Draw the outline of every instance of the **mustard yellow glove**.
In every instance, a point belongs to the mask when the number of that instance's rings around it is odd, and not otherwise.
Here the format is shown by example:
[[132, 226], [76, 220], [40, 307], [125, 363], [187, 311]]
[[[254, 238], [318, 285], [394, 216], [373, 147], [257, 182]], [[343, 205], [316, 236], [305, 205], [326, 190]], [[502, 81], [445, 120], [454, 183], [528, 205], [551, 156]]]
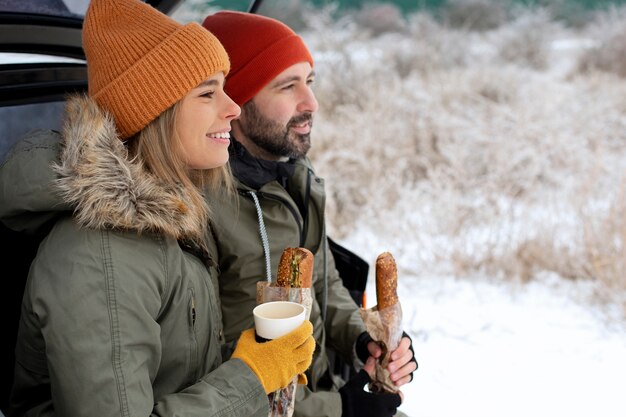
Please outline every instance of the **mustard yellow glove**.
[[241, 334], [231, 358], [239, 358], [249, 366], [260, 380], [267, 394], [285, 387], [293, 380], [296, 375], [301, 374], [310, 366], [315, 345], [315, 341], [312, 335], [313, 328], [311, 322], [305, 319], [305, 322], [290, 333], [279, 338], [262, 343], [256, 342], [254, 329], [248, 329]]

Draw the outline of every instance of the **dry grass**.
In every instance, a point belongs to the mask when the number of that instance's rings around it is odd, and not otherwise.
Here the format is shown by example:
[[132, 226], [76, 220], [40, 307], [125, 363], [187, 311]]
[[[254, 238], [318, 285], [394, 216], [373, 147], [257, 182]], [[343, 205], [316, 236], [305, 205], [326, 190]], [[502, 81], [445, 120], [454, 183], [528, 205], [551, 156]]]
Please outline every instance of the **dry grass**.
[[443, 20], [447, 26], [455, 28], [462, 28], [466, 30], [472, 30], [485, 31], [497, 28], [508, 20], [508, 5], [506, 1], [486, 0], [450, 0], [443, 5], [442, 16]]
[[[558, 58], [565, 52], [552, 48], [555, 40], [580, 38], [594, 31], [563, 27], [542, 10], [531, 10], [492, 30], [479, 32], [447, 28], [425, 14], [411, 16], [404, 31], [388, 32], [376, 37], [365, 36], [356, 21], [344, 20], [335, 24], [326, 19], [323, 34], [318, 30], [303, 34], [317, 57], [317, 93], [321, 106], [314, 131], [312, 157], [320, 173], [328, 179], [330, 234], [344, 239], [358, 230], [368, 230], [375, 242], [363, 244], [366, 257], [373, 259], [380, 248], [391, 248], [404, 266], [426, 273], [446, 271], [461, 275], [482, 271], [496, 278], [527, 281], [547, 270], [569, 279], [592, 279], [601, 284], [602, 296], [614, 299], [626, 293], [626, 214], [624, 199], [626, 184], [626, 82], [615, 76], [593, 68], [581, 73], [575, 66], [565, 71]], [[583, 47], [566, 51], [575, 63], [588, 50]]]
[[607, 13], [600, 14], [593, 23], [589, 29], [589, 36], [593, 37], [596, 41], [596, 45], [581, 56], [578, 67], [579, 71], [583, 73], [593, 72], [594, 70], [598, 70], [616, 74], [622, 78], [626, 78], [626, 7], [610, 9]]
[[368, 30], [371, 35], [376, 36], [389, 32], [401, 32], [406, 28], [406, 23], [399, 8], [393, 4], [389, 3], [368, 3], [355, 13], [355, 20], [360, 27]]

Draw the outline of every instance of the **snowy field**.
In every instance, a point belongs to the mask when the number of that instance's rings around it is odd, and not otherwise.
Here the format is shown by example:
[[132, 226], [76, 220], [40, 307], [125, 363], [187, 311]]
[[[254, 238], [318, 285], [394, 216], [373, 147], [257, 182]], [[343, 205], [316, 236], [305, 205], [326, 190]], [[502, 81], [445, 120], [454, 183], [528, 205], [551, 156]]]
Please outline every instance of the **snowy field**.
[[[626, 375], [626, 333], [624, 329], [607, 324], [606, 313], [591, 306], [582, 300], [589, 296], [590, 289], [587, 285], [552, 277], [522, 285], [495, 283], [478, 278], [472, 280], [438, 276], [421, 277], [404, 274], [400, 278], [400, 297], [403, 307], [404, 326], [413, 339], [419, 367], [413, 382], [402, 388], [406, 400], [399, 409], [411, 417], [500, 417], [555, 416], [586, 417], [590, 416], [623, 417], [626, 413], [623, 391]], [[375, 300], [375, 294], [368, 290], [368, 300]]]

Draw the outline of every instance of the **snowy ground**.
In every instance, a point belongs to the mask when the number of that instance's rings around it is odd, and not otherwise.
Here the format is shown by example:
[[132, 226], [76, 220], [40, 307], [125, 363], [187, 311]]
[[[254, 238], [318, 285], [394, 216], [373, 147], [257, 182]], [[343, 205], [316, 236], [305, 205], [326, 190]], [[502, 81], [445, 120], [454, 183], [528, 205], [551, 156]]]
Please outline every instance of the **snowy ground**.
[[[607, 313], [591, 306], [586, 300], [591, 289], [587, 284], [568, 281], [554, 277], [527, 284], [499, 284], [480, 279], [465, 280], [436, 276], [426, 278], [404, 275], [399, 277], [399, 294], [403, 307], [404, 327], [412, 336], [419, 366], [413, 382], [403, 388], [406, 400], [399, 409], [411, 417], [449, 417], [584, 416], [623, 417], [626, 413], [623, 391], [626, 380], [626, 331], [607, 322]], [[375, 302], [374, 284], [370, 283], [367, 289], [371, 307]]]

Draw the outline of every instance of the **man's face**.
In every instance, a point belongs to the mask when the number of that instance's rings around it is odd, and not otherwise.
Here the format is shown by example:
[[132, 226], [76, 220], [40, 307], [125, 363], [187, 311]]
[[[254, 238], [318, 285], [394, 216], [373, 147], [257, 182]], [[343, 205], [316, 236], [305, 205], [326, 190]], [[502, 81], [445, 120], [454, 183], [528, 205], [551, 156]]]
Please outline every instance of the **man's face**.
[[278, 159], [286, 157], [295, 158], [303, 157], [308, 151], [311, 145], [310, 134], [312, 126], [313, 114], [318, 108], [318, 104], [311, 87], [314, 80], [314, 73], [309, 63], [305, 62], [293, 65], [285, 70], [271, 81], [250, 101], [243, 106], [239, 122], [241, 133], [257, 147], [257, 156], [267, 159]]

